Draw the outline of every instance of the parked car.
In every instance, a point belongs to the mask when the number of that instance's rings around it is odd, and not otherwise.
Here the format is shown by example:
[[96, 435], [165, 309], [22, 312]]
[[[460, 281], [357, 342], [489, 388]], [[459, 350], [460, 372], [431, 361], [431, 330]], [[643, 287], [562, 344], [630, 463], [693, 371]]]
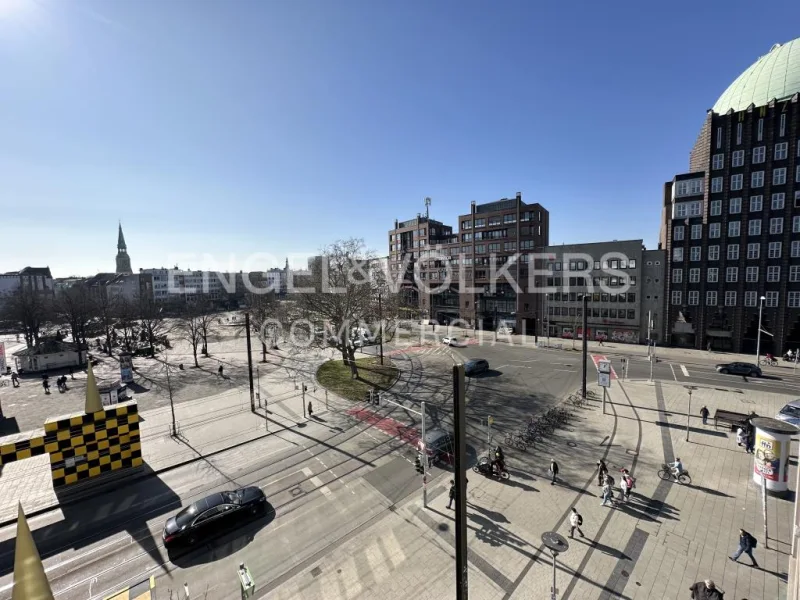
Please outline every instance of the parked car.
[[483, 359], [471, 359], [464, 363], [465, 371], [465, 375], [469, 376], [478, 374], [483, 373], [489, 370], [489, 364], [487, 360]]
[[723, 374], [729, 374], [762, 377], [762, 370], [756, 365], [751, 363], [737, 362], [725, 363], [716, 365], [716, 371]]
[[776, 419], [786, 422], [800, 428], [800, 400], [794, 400], [785, 405], [776, 416]]
[[225, 491], [212, 494], [188, 506], [166, 521], [162, 536], [166, 548], [182, 545], [190, 546], [236, 527], [252, 517], [265, 513], [268, 505], [263, 491], [257, 487], [247, 487], [229, 491]]
[[449, 346], [456, 347], [464, 347], [467, 345], [463, 339], [456, 337], [444, 337], [441, 342]]
[[427, 455], [429, 464], [434, 464], [437, 462], [443, 462], [450, 464], [453, 462], [455, 450], [455, 442], [453, 434], [443, 429], [436, 428], [426, 431], [424, 439], [420, 439], [417, 446], [418, 452], [423, 455]]

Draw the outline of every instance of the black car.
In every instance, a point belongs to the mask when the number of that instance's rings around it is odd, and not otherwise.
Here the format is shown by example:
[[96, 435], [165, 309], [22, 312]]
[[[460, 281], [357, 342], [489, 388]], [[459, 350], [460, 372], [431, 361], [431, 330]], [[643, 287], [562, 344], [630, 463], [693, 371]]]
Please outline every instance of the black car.
[[418, 442], [418, 450], [420, 454], [426, 454], [430, 464], [434, 464], [438, 462], [443, 462], [449, 464], [453, 462], [455, 450], [455, 442], [453, 434], [442, 429], [437, 429], [426, 430], [424, 440], [420, 439]]
[[467, 376], [480, 374], [489, 370], [489, 364], [487, 360], [483, 359], [472, 359], [464, 362], [465, 374]]
[[762, 370], [756, 365], [751, 363], [737, 362], [716, 365], [716, 371], [723, 374], [729, 374], [762, 377]]
[[267, 502], [263, 491], [257, 487], [246, 487], [231, 491], [219, 492], [208, 496], [183, 509], [176, 515], [166, 521], [162, 538], [166, 547], [181, 545], [192, 545], [199, 541], [231, 529], [252, 517], [266, 512]]

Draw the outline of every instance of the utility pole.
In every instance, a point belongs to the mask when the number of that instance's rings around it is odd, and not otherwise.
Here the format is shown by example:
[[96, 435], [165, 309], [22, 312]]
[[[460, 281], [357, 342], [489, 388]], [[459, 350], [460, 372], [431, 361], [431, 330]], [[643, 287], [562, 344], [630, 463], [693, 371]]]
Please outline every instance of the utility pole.
[[496, 343], [497, 339], [497, 331], [498, 327], [497, 312], [497, 307], [496, 302], [495, 300], [494, 311], [494, 340]]
[[[382, 294], [380, 291], [378, 294], [379, 322], [379, 333], [380, 355], [380, 364], [384, 366], [383, 341], [383, 327], [382, 304]], [[430, 200], [426, 199], [428, 201]]]
[[758, 324], [757, 343], [757, 347], [756, 366], [759, 366], [760, 360], [760, 342], [762, 327], [762, 317], [763, 305], [766, 298], [764, 295], [760, 297], [759, 311]]
[[582, 350], [582, 396], [585, 400], [587, 396], [587, 369], [588, 347], [588, 336], [587, 332], [588, 322], [588, 302], [589, 298], [588, 294], [583, 294], [583, 312], [582, 317], [583, 321]]
[[650, 355], [651, 345], [651, 312], [652, 311], [648, 310], [647, 334], [648, 353], [648, 357]]
[[455, 450], [454, 473], [456, 486], [455, 507], [455, 543], [456, 565], [456, 600], [468, 600], [468, 570], [467, 535], [466, 486], [467, 482], [465, 470], [466, 464], [466, 431], [465, 408], [465, 376], [463, 364], [453, 365], [453, 394], [455, 437]]
[[175, 412], [173, 398], [173, 394], [171, 385], [170, 372], [167, 354], [165, 352], [164, 361], [166, 368], [166, 372], [168, 391], [170, 403], [172, 420], [172, 436], [177, 436], [177, 432]]
[[690, 422], [691, 410], [691, 402], [693, 387], [689, 386], [688, 389], [688, 405], [687, 416], [686, 437], [686, 441], [689, 441]]
[[256, 367], [256, 383], [257, 381], [256, 390], [256, 397], [258, 401], [258, 405], [260, 409], [261, 405], [260, 390], [260, 372], [258, 364]]
[[248, 371], [249, 379], [251, 412], [255, 412], [254, 385], [253, 372], [252, 357], [249, 312], [245, 312], [246, 344], [247, 342]]
[[302, 397], [303, 417], [306, 418], [306, 412], [305, 395], [306, 387], [305, 383], [301, 380]]

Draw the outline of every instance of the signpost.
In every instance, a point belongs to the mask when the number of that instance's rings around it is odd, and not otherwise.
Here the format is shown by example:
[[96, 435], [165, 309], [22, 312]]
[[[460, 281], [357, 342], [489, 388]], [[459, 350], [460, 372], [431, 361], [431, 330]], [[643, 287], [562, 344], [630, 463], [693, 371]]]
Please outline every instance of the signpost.
[[607, 393], [606, 391], [611, 385], [611, 361], [607, 360], [601, 360], [597, 362], [598, 378], [598, 385], [603, 388], [603, 414], [606, 414], [606, 397]]
[[241, 598], [244, 600], [255, 596], [255, 582], [249, 569], [244, 563], [240, 563], [237, 572], [241, 586]]
[[491, 443], [491, 425], [493, 424], [494, 420], [492, 416], [488, 416], [487, 421], [487, 443]]

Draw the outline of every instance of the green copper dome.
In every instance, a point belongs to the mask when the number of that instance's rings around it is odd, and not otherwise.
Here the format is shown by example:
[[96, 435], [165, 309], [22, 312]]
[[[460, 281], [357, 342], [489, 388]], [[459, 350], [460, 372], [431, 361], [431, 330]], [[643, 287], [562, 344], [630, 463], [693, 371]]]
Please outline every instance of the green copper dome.
[[732, 109], [737, 112], [744, 110], [751, 104], [758, 106], [765, 105], [773, 99], [779, 100], [791, 97], [800, 90], [800, 38], [784, 44], [777, 44], [765, 55], [760, 58], [737, 78], [723, 93], [713, 107], [714, 113], [723, 114]]

